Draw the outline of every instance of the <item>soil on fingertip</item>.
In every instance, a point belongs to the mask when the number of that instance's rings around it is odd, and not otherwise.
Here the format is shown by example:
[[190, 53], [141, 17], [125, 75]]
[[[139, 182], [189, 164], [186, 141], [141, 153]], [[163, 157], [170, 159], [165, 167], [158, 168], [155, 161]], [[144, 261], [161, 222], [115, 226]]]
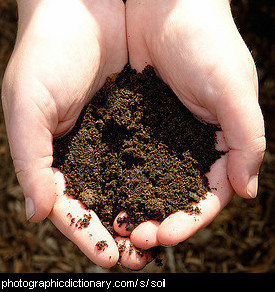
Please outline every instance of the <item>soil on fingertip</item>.
[[191, 214], [200, 213], [197, 203], [204, 198], [209, 188], [208, 180], [205, 174], [209, 171], [212, 164], [223, 154], [215, 149], [216, 139], [216, 131], [221, 130], [216, 126], [202, 122], [191, 114], [184, 106], [170, 88], [157, 77], [153, 67], [147, 65], [142, 73], [138, 73], [127, 64], [119, 74], [110, 76], [104, 85], [96, 94], [81, 113], [74, 128], [66, 136], [54, 140], [54, 159], [53, 166], [60, 169], [64, 174], [66, 181], [66, 193], [82, 201], [86, 208], [94, 210], [106, 228], [113, 234], [113, 221], [121, 211], [127, 212], [127, 218], [123, 218], [121, 222], [127, 222], [127, 226], [130, 231], [142, 222], [152, 219], [161, 221], [171, 214], [179, 210], [183, 210]]

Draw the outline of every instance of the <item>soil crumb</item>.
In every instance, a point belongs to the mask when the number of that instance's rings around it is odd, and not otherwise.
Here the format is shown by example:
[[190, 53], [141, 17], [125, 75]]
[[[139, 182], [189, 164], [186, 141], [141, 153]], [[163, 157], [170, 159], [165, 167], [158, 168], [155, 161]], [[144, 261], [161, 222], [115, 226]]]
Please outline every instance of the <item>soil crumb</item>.
[[91, 218], [92, 218], [90, 214], [84, 214], [83, 218], [78, 219], [76, 223], [76, 218], [72, 217], [72, 214], [70, 213], [68, 213], [67, 216], [71, 220], [70, 222], [70, 226], [74, 226], [73, 225], [79, 229], [86, 228], [89, 226]]
[[206, 192], [210, 190], [207, 177], [205, 175], [216, 160], [223, 154], [215, 149], [217, 126], [201, 122], [190, 113], [166, 84], [161, 81], [156, 75], [153, 67], [147, 65], [142, 73], [138, 73], [127, 64], [122, 72], [107, 79], [105, 84], [97, 93], [83, 110], [74, 128], [66, 136], [54, 140], [54, 159], [53, 166], [59, 168], [64, 174], [66, 181], [66, 193], [82, 201], [86, 208], [94, 210], [106, 228], [113, 234], [113, 221], [120, 211], [125, 211], [127, 215], [127, 226], [132, 229], [142, 222], [150, 219], [163, 220], [171, 214], [179, 210], [183, 210], [192, 214], [201, 212], [195, 204], [205, 197]]
[[100, 250], [104, 251], [106, 247], [107, 249], [108, 245], [106, 241], [107, 240], [100, 240], [102, 241], [98, 241], [96, 244], [97, 249]]

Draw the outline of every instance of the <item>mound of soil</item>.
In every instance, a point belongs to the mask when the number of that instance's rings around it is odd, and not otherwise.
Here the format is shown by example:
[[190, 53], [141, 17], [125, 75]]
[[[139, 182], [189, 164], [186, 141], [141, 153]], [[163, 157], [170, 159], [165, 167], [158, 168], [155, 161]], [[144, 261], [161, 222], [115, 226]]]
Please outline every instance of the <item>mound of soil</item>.
[[65, 136], [54, 140], [54, 159], [53, 166], [59, 168], [64, 174], [66, 181], [66, 190], [67, 194], [81, 200], [86, 208], [94, 210], [111, 233], [113, 221], [120, 211], [125, 211], [129, 216], [122, 221], [128, 223], [129, 231], [142, 222], [150, 219], [163, 220], [172, 213], [181, 210], [192, 213], [201, 212], [195, 205], [203, 198], [209, 189], [208, 180], [205, 175], [209, 170], [211, 165], [223, 154], [215, 149], [217, 127], [200, 121], [193, 116], [183, 105], [167, 85], [156, 76], [153, 67], [147, 66], [142, 73], [138, 73], [127, 64], [122, 72], [114, 76], [108, 78], [106, 82], [83, 110], [73, 130]]

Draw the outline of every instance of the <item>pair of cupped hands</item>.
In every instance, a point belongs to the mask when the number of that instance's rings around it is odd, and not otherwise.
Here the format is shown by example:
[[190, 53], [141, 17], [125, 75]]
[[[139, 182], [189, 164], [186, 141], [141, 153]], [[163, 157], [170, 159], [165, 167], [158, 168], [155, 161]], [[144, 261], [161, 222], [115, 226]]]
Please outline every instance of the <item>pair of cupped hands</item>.
[[[5, 74], [2, 90], [2, 99], [9, 144], [17, 176], [25, 196], [27, 219], [32, 222], [39, 222], [47, 217], [95, 263], [103, 267], [110, 267], [117, 263], [119, 256], [118, 245], [92, 210], [85, 210], [80, 202], [63, 194], [65, 187], [63, 175], [51, 167], [53, 160], [53, 138], [63, 135], [73, 127], [82, 109], [104, 83], [108, 75], [120, 71], [128, 61], [139, 72], [148, 64], [153, 65], [160, 78], [167, 83], [186, 107], [201, 120], [220, 125], [222, 131], [218, 133], [216, 148], [227, 152], [211, 167], [211, 171], [207, 174], [212, 191], [198, 205], [201, 210], [200, 215], [189, 215], [181, 211], [171, 215], [162, 222], [152, 220], [142, 223], [131, 232], [125, 230], [125, 224], [119, 225], [114, 221], [114, 229], [120, 236], [115, 240], [126, 246], [119, 259], [122, 265], [131, 269], [142, 269], [151, 258], [149, 248], [160, 245], [171, 246], [183, 241], [211, 222], [236, 193], [245, 198], [253, 198], [257, 195], [258, 173], [265, 149], [264, 124], [258, 101], [258, 86], [256, 69], [253, 60], [234, 23], [228, 0], [128, 0], [125, 5], [121, 0], [18, 0], [19, 21], [16, 44]], [[80, 229], [70, 224], [70, 212], [76, 221], [86, 214], [91, 214], [90, 226]], [[98, 250], [96, 243], [104, 239], [107, 244], [104, 250]], [[133, 247], [144, 249], [143, 255], [129, 250]]]

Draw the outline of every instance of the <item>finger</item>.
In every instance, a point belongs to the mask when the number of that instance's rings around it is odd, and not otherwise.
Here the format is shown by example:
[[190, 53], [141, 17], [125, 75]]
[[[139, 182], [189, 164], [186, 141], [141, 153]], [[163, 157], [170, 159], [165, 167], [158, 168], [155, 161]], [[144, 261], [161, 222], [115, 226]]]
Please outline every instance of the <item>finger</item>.
[[[25, 198], [26, 219], [32, 222], [39, 222], [45, 219], [51, 211], [55, 201], [56, 197], [56, 191], [54, 177], [51, 167], [42, 167], [41, 168], [35, 167], [21, 171], [17, 175], [18, 180], [22, 188]], [[18, 161], [14, 161], [14, 165], [18, 165]], [[38, 160], [36, 163], [39, 163]], [[31, 163], [35, 164], [35, 162]]]
[[[49, 93], [42, 86], [38, 86], [36, 81], [31, 82], [25, 81], [23, 75], [19, 85], [9, 86], [8, 81], [4, 82], [3, 91], [3, 106], [11, 154], [18, 180], [23, 190], [26, 200], [26, 215], [29, 220], [33, 222], [37, 222], [46, 218], [51, 210], [55, 200], [55, 182], [53, 173], [51, 168], [52, 162], [52, 136], [51, 131], [55, 124], [55, 120], [53, 117], [54, 108]], [[33, 96], [40, 101], [38, 103], [34, 102]], [[37, 97], [38, 92], [40, 95], [39, 100]], [[6, 77], [7, 81], [11, 78]], [[45, 114], [41, 111], [45, 110]]]
[[229, 179], [236, 193], [245, 198], [252, 198], [256, 197], [257, 193], [258, 176], [259, 170], [263, 157], [266, 145], [265, 143], [264, 124], [263, 117], [256, 97], [257, 93], [252, 85], [248, 88], [240, 89], [236, 89], [234, 93], [228, 94], [223, 98], [221, 100], [218, 106], [217, 111], [218, 118], [224, 133], [226, 141], [230, 149], [229, 153], [227, 169]]
[[152, 247], [157, 246], [159, 245], [158, 236], [157, 238], [158, 228], [161, 223], [157, 221], [153, 220], [149, 220], [140, 224], [135, 228], [131, 234], [130, 238], [132, 243], [137, 247], [143, 249], [148, 249]]
[[147, 263], [148, 262], [152, 260], [150, 251], [142, 251], [137, 249], [131, 242], [129, 238], [118, 237], [117, 236], [115, 240], [116, 240], [118, 248], [120, 255], [120, 261], [121, 265], [132, 270], [139, 270], [143, 268]]
[[226, 152], [225, 153], [229, 151], [230, 150], [226, 142], [223, 131], [216, 131], [216, 142], [215, 149], [222, 152]]
[[95, 213], [90, 210], [85, 210], [80, 201], [69, 197], [63, 193], [65, 188], [65, 184], [63, 174], [57, 170], [55, 173], [55, 177], [57, 185], [57, 198], [54, 206], [49, 216], [49, 218], [58, 229], [67, 237], [74, 242], [87, 257], [97, 265], [107, 268], [116, 264], [119, 257], [118, 249], [114, 240], [108, 231], [104, 227]]
[[126, 237], [130, 236], [131, 232], [131, 230], [129, 230], [129, 222], [127, 220], [127, 216], [126, 212], [120, 212], [116, 218], [115, 218], [113, 226], [115, 231], [120, 235]]
[[202, 228], [209, 224], [220, 212], [232, 198], [234, 194], [234, 192], [228, 179], [227, 178], [226, 169], [228, 154], [226, 154], [218, 160], [212, 165], [211, 170], [207, 175], [210, 184], [211, 192], [207, 192], [206, 199], [200, 201], [197, 205], [201, 211], [201, 213], [196, 215], [191, 215], [183, 211], [179, 211], [171, 215], [164, 220], [159, 227], [157, 235], [159, 243], [166, 246], [175, 245], [185, 240]]
[[152, 247], [160, 245], [159, 244], [157, 238], [157, 233], [158, 227], [160, 224], [160, 222], [154, 220], [150, 220], [142, 223], [137, 226], [133, 231], [129, 230], [129, 226], [131, 229], [131, 223], [127, 221], [127, 213], [125, 212], [120, 212], [119, 214], [114, 221], [114, 229], [120, 236], [127, 237], [131, 237], [131, 242], [137, 247], [143, 249], [148, 249]]

